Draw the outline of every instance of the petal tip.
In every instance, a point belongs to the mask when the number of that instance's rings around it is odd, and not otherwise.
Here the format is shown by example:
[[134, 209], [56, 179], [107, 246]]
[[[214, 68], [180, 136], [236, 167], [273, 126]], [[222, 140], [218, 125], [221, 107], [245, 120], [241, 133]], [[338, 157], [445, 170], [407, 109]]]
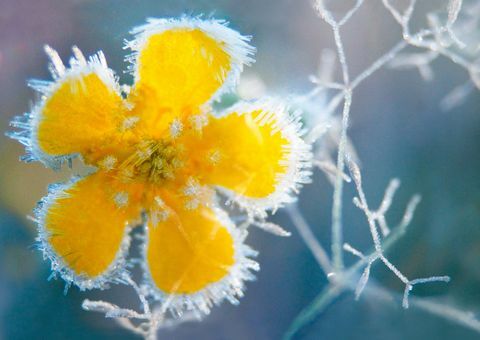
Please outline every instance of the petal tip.
[[145, 233], [145, 240], [143, 248], [143, 263], [144, 280], [150, 296], [156, 300], [163, 301], [169, 305], [165, 308], [170, 311], [174, 316], [180, 316], [186, 311], [196, 313], [198, 318], [209, 314], [210, 310], [214, 305], [218, 305], [225, 300], [229, 301], [233, 304], [238, 304], [238, 298], [241, 298], [245, 289], [245, 282], [255, 280], [254, 272], [259, 270], [259, 264], [253, 259], [258, 253], [244, 243], [244, 236], [233, 223], [228, 216], [228, 214], [217, 206], [213, 206], [213, 211], [221, 223], [231, 233], [234, 243], [234, 264], [229, 268], [228, 272], [223, 278], [216, 282], [210, 284], [195, 293], [187, 294], [173, 294], [162, 291], [155, 283], [149, 270], [147, 258], [148, 237]]
[[47, 230], [46, 221], [47, 213], [49, 209], [56, 200], [69, 197], [68, 190], [83, 178], [78, 176], [71, 178], [68, 182], [51, 184], [48, 189], [48, 194], [38, 202], [34, 210], [35, 222], [37, 223], [38, 235], [36, 239], [39, 249], [43, 254], [43, 258], [50, 260], [51, 278], [61, 277], [65, 282], [67, 287], [73, 284], [77, 286], [81, 291], [95, 289], [107, 289], [113, 283], [122, 283], [125, 275], [129, 275], [126, 264], [128, 251], [130, 247], [131, 239], [130, 234], [131, 228], [127, 225], [119, 248], [112, 263], [99, 275], [92, 277], [82, 274], [77, 274], [54, 249], [50, 239], [52, 235], [51, 231]]

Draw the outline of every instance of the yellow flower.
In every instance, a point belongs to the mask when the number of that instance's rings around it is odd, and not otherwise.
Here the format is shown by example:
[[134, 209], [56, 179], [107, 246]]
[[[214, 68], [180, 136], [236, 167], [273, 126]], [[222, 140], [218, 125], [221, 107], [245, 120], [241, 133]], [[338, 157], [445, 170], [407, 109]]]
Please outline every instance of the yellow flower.
[[23, 130], [13, 136], [27, 146], [26, 160], [37, 160], [54, 169], [77, 156], [96, 170], [86, 177], [72, 179], [69, 183], [53, 185], [36, 210], [41, 246], [57, 272], [69, 283], [74, 283], [81, 289], [104, 288], [110, 283], [121, 282], [126, 269], [131, 227], [142, 225], [145, 229], [143, 259], [144, 278], [152, 297], [162, 299], [168, 296], [177, 310], [194, 308], [207, 312], [212, 304], [227, 298], [231, 301], [242, 295], [245, 280], [253, 279], [252, 270], [257, 270], [258, 264], [250, 258], [256, 254], [244, 242], [247, 233], [237, 228], [220, 206], [217, 193], [240, 206], [253, 218], [265, 219], [265, 210], [276, 209], [293, 198], [290, 194], [309, 178], [310, 148], [301, 139], [299, 117], [289, 114], [285, 107], [271, 99], [240, 103], [220, 114], [213, 113], [210, 103], [235, 86], [244, 64], [249, 64], [254, 50], [248, 43], [248, 38], [227, 27], [222, 21], [185, 18], [177, 19], [150, 19], [146, 25], [134, 29], [135, 39], [126, 45], [135, 52], [129, 58], [135, 82], [132, 88], [120, 87], [114, 73], [107, 66], [104, 55], [100, 52], [87, 61], [78, 48], [73, 48], [74, 55], [67, 69], [53, 49], [46, 48], [52, 62], [50, 66], [54, 82], [34, 81], [30, 84], [42, 93], [42, 99], [29, 114], [12, 123]]

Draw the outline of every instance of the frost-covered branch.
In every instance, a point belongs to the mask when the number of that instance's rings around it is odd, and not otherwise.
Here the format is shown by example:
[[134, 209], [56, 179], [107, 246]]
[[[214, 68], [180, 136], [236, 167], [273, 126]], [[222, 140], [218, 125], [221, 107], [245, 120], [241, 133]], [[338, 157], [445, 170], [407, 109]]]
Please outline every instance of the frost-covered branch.
[[[408, 298], [410, 292], [416, 284], [421, 284], [433, 282], [450, 282], [449, 276], [435, 276], [410, 280], [385, 256], [379, 231], [381, 229], [383, 236], [387, 236], [390, 231], [386, 221], [385, 214], [391, 205], [393, 197], [400, 184], [397, 179], [392, 180], [386, 190], [382, 202], [377, 210], [371, 210], [367, 202], [366, 196], [363, 190], [361, 173], [356, 163], [347, 158], [347, 163], [357, 191], [358, 196], [354, 198], [354, 204], [363, 211], [367, 220], [374, 245], [375, 250], [373, 254], [367, 257], [367, 264], [363, 272], [355, 291], [355, 295], [358, 300], [369, 279], [371, 265], [377, 260], [382, 261], [387, 268], [395, 274], [405, 285], [404, 296], [402, 304], [405, 309], [409, 307]], [[346, 244], [343, 249], [361, 258], [365, 259], [361, 252]]]
[[[387, 0], [381, 0], [384, 6], [401, 26], [403, 38], [403, 42], [410, 46], [426, 50], [427, 52], [398, 54], [390, 61], [390, 66], [394, 68], [403, 68], [408, 67], [417, 68], [424, 79], [430, 81], [433, 77], [433, 72], [430, 64], [439, 56], [443, 56], [464, 69], [469, 75], [470, 81], [480, 90], [480, 56], [478, 52], [479, 37], [476, 37], [475, 46], [473, 52], [461, 38], [471, 36], [472, 32], [478, 31], [478, 20], [480, 12], [480, 3], [474, 3], [463, 12], [463, 0], [450, 0], [447, 7], [446, 21], [442, 22], [439, 15], [435, 13], [428, 13], [427, 17], [430, 27], [421, 30], [415, 34], [410, 33], [410, 21], [417, 1], [411, 0], [406, 11], [402, 14]], [[457, 87], [449, 97], [448, 104], [441, 106], [445, 109], [449, 109], [461, 103], [470, 91], [459, 91]]]
[[153, 309], [151, 308], [156, 302], [150, 302], [147, 298], [147, 294], [144, 288], [138, 285], [131, 278], [127, 273], [123, 277], [124, 283], [134, 289], [140, 301], [142, 311], [138, 312], [134, 310], [120, 307], [112, 303], [100, 300], [94, 301], [85, 298], [82, 304], [82, 308], [87, 311], [92, 311], [102, 313], [108, 318], [114, 319], [118, 325], [130, 331], [147, 339], [152, 340], [156, 339], [156, 336], [159, 329], [163, 329], [172, 328], [182, 323], [192, 321], [196, 321], [200, 320], [198, 313], [191, 312], [185, 313], [180, 317], [169, 318], [167, 315], [168, 308], [170, 303], [169, 298]]
[[[450, 0], [447, 9], [447, 19], [443, 24], [434, 12], [427, 15], [430, 27], [424, 28], [415, 33], [410, 32], [410, 23], [416, 4], [416, 0], [411, 0], [403, 13], [396, 9], [389, 0], [382, 0], [383, 5], [401, 27], [402, 33], [402, 39], [386, 53], [358, 75], [350, 83], [348, 87], [352, 90], [378, 70], [388, 64], [391, 68], [417, 68], [424, 79], [430, 81], [433, 77], [433, 72], [431, 64], [438, 56], [443, 56], [466, 70], [469, 75], [468, 85], [455, 87], [446, 97], [441, 107], [446, 110], [462, 103], [465, 97], [471, 92], [474, 87], [480, 88], [480, 37], [472, 36], [479, 30], [480, 2], [465, 6], [461, 0]], [[345, 100], [345, 84], [341, 84], [334, 81], [320, 81], [313, 76], [312, 81], [316, 86], [310, 93], [311, 97], [317, 95], [324, 89], [331, 89], [341, 91], [333, 97], [324, 109], [329, 112], [335, 111], [339, 104]], [[348, 21], [363, 3], [363, 1], [357, 1], [354, 7], [337, 23], [322, 1], [317, 1], [315, 8], [320, 15], [331, 27], [337, 42], [340, 35], [340, 27], [347, 23]], [[342, 45], [338, 52], [339, 62], [342, 67], [342, 77], [348, 69]], [[425, 52], [401, 53], [408, 46], [426, 50]], [[313, 141], [317, 138], [313, 130], [308, 136], [307, 140]], [[460, 40], [459, 36], [467, 36], [471, 42], [467, 44]]]
[[[433, 80], [434, 71], [431, 65], [438, 57], [444, 57], [466, 70], [470, 77], [469, 81], [456, 87], [441, 103], [441, 108], [448, 109], [460, 103], [475, 87], [480, 88], [480, 37], [472, 37], [471, 32], [477, 32], [480, 20], [480, 2], [466, 5], [463, 0], [450, 0], [446, 9], [446, 19], [439, 20], [440, 15], [431, 12], [427, 16], [429, 26], [412, 33], [411, 21], [417, 5], [417, 0], [409, 0], [406, 7], [401, 11], [389, 0], [379, 2], [401, 27], [402, 37], [391, 49], [354, 77], [350, 73], [341, 34], [341, 30], [361, 7], [364, 1], [356, 1], [352, 8], [337, 20], [327, 6], [325, 1], [317, 0], [314, 7], [321, 19], [330, 27], [334, 40], [337, 58], [333, 57], [330, 50], [323, 51], [318, 76], [309, 77], [315, 87], [300, 98], [309, 112], [310, 128], [305, 139], [315, 145], [315, 166], [323, 172], [333, 185], [331, 264], [324, 247], [315, 239], [314, 234], [295, 206], [286, 209], [304, 241], [329, 279], [329, 283], [316, 300], [303, 311], [292, 324], [286, 335], [288, 339], [345, 291], [353, 290], [357, 300], [366, 289], [372, 265], [378, 262], [387, 267], [405, 286], [402, 296], [402, 304], [404, 308], [414, 305], [439, 316], [478, 331], [480, 322], [461, 311], [447, 306], [444, 313], [439, 304], [418, 298], [410, 298], [410, 293], [415, 285], [436, 282], [449, 282], [449, 276], [434, 276], [423, 278], [411, 279], [396, 267], [386, 256], [386, 252], [405, 233], [420, 199], [420, 195], [414, 195], [408, 203], [401, 221], [391, 229], [386, 217], [400, 183], [398, 179], [393, 179], [387, 187], [380, 205], [375, 210], [369, 207], [362, 185], [362, 178], [353, 146], [348, 137], [348, 129], [354, 91], [360, 85], [383, 67], [400, 68], [417, 68], [424, 79]], [[365, 254], [348, 243], [343, 243], [342, 209], [343, 186], [353, 180], [357, 194], [354, 203], [365, 215], [374, 248]], [[358, 257], [358, 261], [349, 267], [344, 268], [342, 250]], [[336, 81], [334, 75], [335, 61], [338, 61], [342, 82]], [[415, 53], [405, 52], [408, 47], [419, 49]], [[350, 169], [350, 176], [344, 173], [345, 164]], [[317, 117], [312, 118], [316, 108]], [[333, 155], [336, 151], [336, 163]], [[332, 272], [328, 272], [330, 263]]]
[[322, 19], [330, 26], [332, 30], [340, 64], [344, 86], [343, 95], [344, 104], [342, 113], [340, 138], [339, 139], [337, 158], [337, 172], [335, 178], [332, 213], [332, 251], [333, 267], [335, 271], [339, 271], [343, 269], [343, 262], [342, 245], [343, 241], [342, 210], [343, 184], [344, 180], [342, 175], [345, 164], [345, 155], [347, 140], [347, 132], [349, 121], [350, 110], [352, 102], [352, 91], [350, 87], [350, 77], [343, 43], [340, 32], [340, 26], [344, 25], [360, 7], [364, 1], [357, 1], [354, 7], [338, 23], [334, 18], [331, 12], [327, 9], [322, 0], [318, 0], [316, 4], [317, 11]]

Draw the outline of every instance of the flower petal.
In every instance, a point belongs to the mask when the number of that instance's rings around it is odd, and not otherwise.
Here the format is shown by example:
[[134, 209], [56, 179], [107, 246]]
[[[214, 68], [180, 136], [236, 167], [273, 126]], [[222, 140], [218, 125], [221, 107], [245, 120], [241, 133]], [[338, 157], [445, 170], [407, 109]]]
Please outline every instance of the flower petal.
[[135, 79], [135, 84], [130, 99], [139, 111], [142, 125], [155, 131], [162, 130], [175, 118], [181, 118], [186, 115], [199, 113], [201, 105], [235, 86], [243, 66], [253, 61], [250, 57], [254, 49], [248, 45], [248, 38], [227, 27], [225, 21], [209, 20], [184, 17], [180, 19], [150, 19], [148, 23], [133, 30], [136, 38], [126, 45], [135, 52], [130, 58]]
[[82, 154], [86, 159], [94, 157], [98, 150], [117, 130], [122, 120], [125, 108], [114, 73], [107, 67], [105, 59], [101, 52], [93, 57], [87, 62], [79, 50], [74, 48], [75, 57], [70, 60], [71, 67], [66, 69], [56, 52], [50, 48], [45, 47], [52, 60], [51, 69], [54, 78], [53, 82], [34, 80], [29, 84], [41, 93], [41, 100], [32, 111], [11, 124], [24, 130], [11, 136], [19, 140], [27, 146], [27, 150], [30, 154], [27, 160], [39, 160], [51, 167], [58, 167], [62, 160], [71, 158], [75, 154]]
[[101, 288], [108, 282], [116, 279], [123, 268], [124, 257], [129, 246], [128, 225], [139, 218], [139, 212], [135, 200], [128, 201], [129, 197], [127, 191], [118, 191], [125, 189], [113, 182], [103, 173], [96, 173], [81, 179], [77, 179], [67, 184], [55, 185], [50, 188], [49, 195], [42, 200], [36, 210], [37, 217], [40, 228], [40, 237], [41, 245], [46, 255], [52, 262], [52, 269], [60, 274], [67, 282], [76, 284], [82, 289]]
[[235, 301], [237, 296], [241, 296], [245, 280], [254, 279], [250, 271], [257, 269], [258, 265], [246, 256], [254, 256], [255, 252], [243, 244], [243, 239], [224, 211], [216, 207], [199, 206], [195, 209], [190, 209], [180, 197], [164, 194], [161, 205], [166, 213], [164, 218], [154, 224], [151, 219], [148, 224], [148, 232], [145, 256], [147, 279], [151, 284], [154, 296], [170, 299], [171, 309], [179, 311], [183, 309], [198, 309], [207, 313], [212, 302], [217, 303], [226, 298]]
[[220, 117], [211, 117], [209, 123], [203, 129], [202, 136], [193, 138], [185, 142], [194, 158], [193, 163], [199, 167], [198, 176], [201, 183], [219, 186], [227, 191], [239, 203], [246, 208], [262, 211], [269, 208], [277, 208], [283, 203], [291, 201], [290, 191], [297, 191], [301, 184], [309, 181], [310, 171], [309, 171], [311, 155], [310, 148], [301, 138], [301, 125], [297, 114], [289, 114], [286, 107], [272, 100], [266, 100], [249, 103], [239, 103]]

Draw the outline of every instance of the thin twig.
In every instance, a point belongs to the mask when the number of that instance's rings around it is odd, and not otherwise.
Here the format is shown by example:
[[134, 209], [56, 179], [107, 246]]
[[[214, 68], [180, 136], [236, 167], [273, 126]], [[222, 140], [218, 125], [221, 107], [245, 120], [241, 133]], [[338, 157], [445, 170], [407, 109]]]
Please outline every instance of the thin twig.
[[332, 266], [329, 258], [325, 250], [317, 240], [301, 213], [300, 213], [296, 204], [292, 204], [286, 207], [287, 212], [294, 225], [298, 231], [303, 240], [312, 253], [320, 267], [327, 277], [332, 271]]

